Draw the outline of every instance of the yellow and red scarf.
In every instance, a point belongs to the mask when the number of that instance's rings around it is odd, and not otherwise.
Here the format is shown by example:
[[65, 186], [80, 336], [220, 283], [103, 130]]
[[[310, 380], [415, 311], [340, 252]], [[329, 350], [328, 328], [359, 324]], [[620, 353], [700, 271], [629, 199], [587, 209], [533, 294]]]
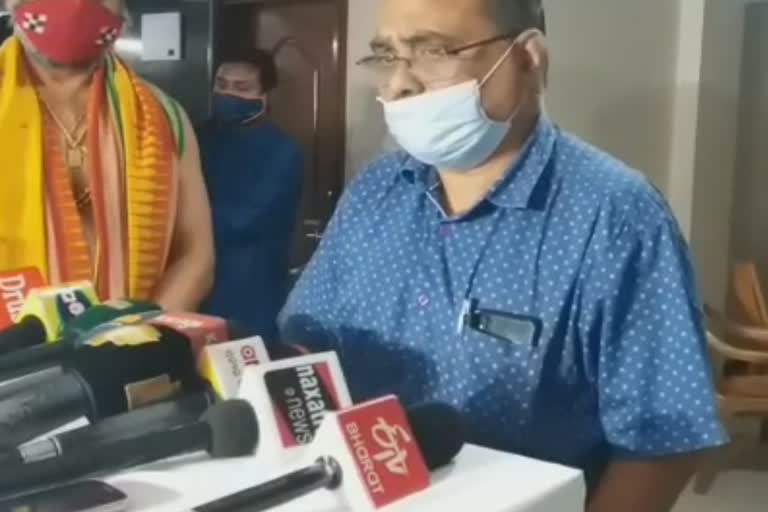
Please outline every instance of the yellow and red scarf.
[[87, 117], [87, 165], [90, 181], [97, 247], [92, 257], [71, 188], [69, 172], [64, 162], [60, 134], [47, 123], [27, 66], [21, 43], [13, 36], [0, 49], [0, 153], [2, 160], [0, 174], [0, 270], [36, 267], [53, 283], [94, 278], [101, 299], [124, 297], [150, 299], [165, 270], [172, 240], [177, 198], [178, 156], [183, 150], [183, 131], [177, 106], [164, 95], [142, 81], [116, 56], [110, 54], [95, 74], [91, 88]]

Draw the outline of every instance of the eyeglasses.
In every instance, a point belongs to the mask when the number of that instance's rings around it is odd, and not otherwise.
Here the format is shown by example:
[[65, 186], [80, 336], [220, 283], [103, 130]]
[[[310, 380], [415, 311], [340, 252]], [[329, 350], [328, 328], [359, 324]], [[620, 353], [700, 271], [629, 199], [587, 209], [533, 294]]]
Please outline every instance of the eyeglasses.
[[397, 69], [400, 63], [404, 63], [411, 72], [423, 82], [428, 84], [452, 81], [462, 75], [462, 71], [470, 59], [463, 55], [467, 51], [505, 40], [513, 40], [519, 35], [518, 31], [503, 34], [452, 49], [441, 47], [423, 47], [415, 49], [412, 56], [406, 57], [390, 53], [370, 55], [358, 60], [356, 64], [368, 71], [377, 85], [383, 85], [387, 83]]

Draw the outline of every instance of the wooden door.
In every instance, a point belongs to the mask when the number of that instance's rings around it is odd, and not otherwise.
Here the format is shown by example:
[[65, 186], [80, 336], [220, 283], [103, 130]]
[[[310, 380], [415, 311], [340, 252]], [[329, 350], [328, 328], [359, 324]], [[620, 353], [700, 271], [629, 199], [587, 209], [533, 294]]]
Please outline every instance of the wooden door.
[[226, 3], [221, 18], [222, 52], [233, 45], [272, 50], [275, 54], [281, 80], [270, 98], [270, 115], [272, 120], [302, 144], [306, 160], [304, 194], [301, 210], [298, 214], [295, 248], [291, 263], [294, 274], [298, 274], [311, 257], [333, 212], [344, 183], [347, 13], [347, 0], [237, 0]]

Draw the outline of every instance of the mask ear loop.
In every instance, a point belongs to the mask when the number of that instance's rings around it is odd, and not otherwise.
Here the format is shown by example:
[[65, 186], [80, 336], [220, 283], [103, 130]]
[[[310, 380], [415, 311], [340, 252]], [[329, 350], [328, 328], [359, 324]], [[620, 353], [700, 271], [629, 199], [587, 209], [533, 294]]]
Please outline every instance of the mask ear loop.
[[509, 46], [505, 52], [499, 59], [485, 76], [479, 83], [478, 88], [482, 88], [487, 82], [496, 72], [499, 68], [510, 55], [512, 51], [517, 43], [517, 39]]
[[[529, 29], [518, 36], [509, 46], [505, 52], [494, 65], [478, 85], [478, 91], [480, 91], [483, 86], [496, 72], [504, 62], [511, 54], [516, 45], [526, 43], [534, 37], [543, 36], [543, 33], [537, 29]], [[507, 122], [511, 122], [514, 118], [518, 116], [524, 105], [524, 100], [521, 100], [511, 114], [507, 120]], [[484, 108], [480, 110], [485, 114]]]
[[262, 95], [264, 96], [256, 99], [261, 99], [263, 103], [263, 107], [261, 112], [242, 121], [241, 124], [245, 125], [257, 120], [266, 114], [268, 106], [268, 100], [266, 95]]

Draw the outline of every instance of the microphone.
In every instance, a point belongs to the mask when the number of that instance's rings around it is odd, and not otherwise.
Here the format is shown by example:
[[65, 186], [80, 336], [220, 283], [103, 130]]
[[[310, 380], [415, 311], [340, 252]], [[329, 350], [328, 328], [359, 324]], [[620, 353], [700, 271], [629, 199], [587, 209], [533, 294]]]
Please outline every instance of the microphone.
[[260, 421], [260, 437], [263, 442], [257, 456], [270, 462], [280, 462], [291, 457], [296, 450], [312, 442], [326, 412], [347, 408], [353, 404], [336, 352], [329, 352], [244, 367], [238, 397], [247, 401], [253, 406]]
[[464, 422], [456, 410], [444, 404], [432, 403], [413, 407], [406, 414], [396, 397], [387, 397], [334, 413], [329, 413], [311, 450], [312, 464], [293, 472], [248, 489], [197, 507], [194, 512], [225, 512], [247, 507], [252, 512], [264, 511], [320, 489], [338, 491], [348, 508], [357, 512], [378, 510], [404, 499], [428, 488], [430, 484], [430, 471], [449, 464], [458, 454], [463, 446], [465, 437]]
[[82, 427], [55, 435], [45, 439], [28, 443], [19, 447], [0, 453], [0, 467], [9, 468], [13, 465], [33, 463], [78, 453], [82, 446], [92, 446], [126, 438], [134, 437], [140, 433], [174, 428], [197, 420], [213, 403], [213, 397], [207, 392], [190, 394], [174, 400], [153, 405], [105, 419], [95, 424]]
[[164, 327], [173, 330], [186, 337], [189, 341], [194, 354], [197, 358], [206, 346], [212, 345], [246, 337], [248, 333], [241, 327], [220, 317], [193, 313], [166, 313], [151, 319], [148, 323], [152, 325]]
[[85, 344], [91, 332], [100, 326], [118, 319], [136, 315], [146, 320], [161, 315], [163, 311], [159, 305], [153, 302], [132, 300], [111, 300], [98, 305], [93, 306], [77, 317], [63, 326], [61, 337], [61, 341], [70, 340], [76, 344]]
[[307, 355], [312, 353], [311, 351], [300, 345], [284, 343], [272, 343], [267, 346], [268, 353], [270, 360], [277, 361]]
[[[155, 304], [147, 302], [119, 300], [121, 301], [110, 301], [92, 307], [65, 325], [62, 330], [61, 339], [56, 343], [37, 345], [15, 351], [0, 357], [0, 381], [7, 380], [56, 366], [69, 354], [81, 346], [87, 343], [94, 330], [102, 326], [108, 326], [105, 331], [120, 327], [127, 322], [128, 317], [138, 316], [137, 322], [161, 314], [160, 308]], [[120, 318], [126, 321], [116, 324], [112, 323]]]
[[115, 439], [103, 439], [93, 443], [82, 443], [75, 449], [56, 457], [14, 466], [12, 471], [3, 471], [0, 475], [0, 492], [18, 492], [27, 491], [26, 487], [56, 484], [100, 473], [116, 471], [204, 450], [215, 458], [227, 458], [245, 456], [254, 453], [259, 440], [258, 423], [253, 410], [247, 402], [234, 400], [212, 406], [199, 420], [163, 429], [144, 432], [131, 437]]
[[97, 347], [85, 347], [72, 353], [64, 363], [62, 372], [0, 401], [0, 440], [14, 446], [19, 445], [84, 416], [92, 423], [124, 412], [172, 398], [185, 391], [192, 392], [204, 389], [204, 383], [196, 373], [194, 359], [187, 339], [177, 333], [166, 328], [144, 325], [128, 326], [138, 344], [128, 345], [105, 344]]
[[42, 274], [38, 269], [32, 268], [27, 268], [19, 270], [0, 273], [0, 322], [0, 330], [4, 329], [14, 324], [18, 319], [29, 291], [35, 288], [39, 288], [45, 284]]
[[18, 323], [0, 332], [0, 354], [8, 353], [17, 350], [57, 340], [59, 336], [63, 325], [83, 313], [98, 302], [93, 285], [84, 281], [66, 285], [32, 289], [29, 293], [19, 314], [19, 319]]
[[198, 372], [211, 386], [219, 398], [227, 400], [237, 396], [245, 367], [269, 362], [269, 356], [263, 341], [259, 336], [215, 345], [205, 346], [198, 359]]

